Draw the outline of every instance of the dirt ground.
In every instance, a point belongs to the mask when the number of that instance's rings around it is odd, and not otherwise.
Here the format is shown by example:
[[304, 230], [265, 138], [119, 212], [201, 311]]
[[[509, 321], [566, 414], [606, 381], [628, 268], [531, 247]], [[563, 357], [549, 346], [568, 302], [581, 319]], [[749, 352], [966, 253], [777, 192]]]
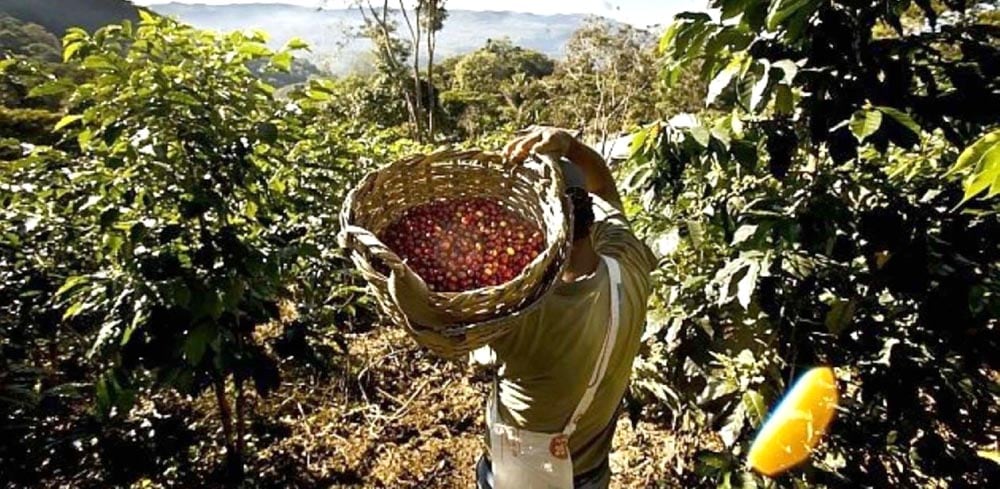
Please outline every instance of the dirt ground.
[[[351, 364], [340, 381], [310, 378], [289, 382], [274, 396], [257, 402], [256, 431], [284, 434], [267, 443], [268, 435], [259, 436], [260, 446], [249, 461], [251, 478], [286, 487], [387, 487], [456, 488], [475, 487], [473, 466], [483, 449], [483, 405], [487, 384], [471, 380], [467, 368], [435, 359], [420, 349], [399, 329], [379, 329], [351, 338]], [[619, 422], [611, 463], [614, 488], [676, 487], [671, 476], [693, 447], [646, 420], [634, 427], [624, 416]]]

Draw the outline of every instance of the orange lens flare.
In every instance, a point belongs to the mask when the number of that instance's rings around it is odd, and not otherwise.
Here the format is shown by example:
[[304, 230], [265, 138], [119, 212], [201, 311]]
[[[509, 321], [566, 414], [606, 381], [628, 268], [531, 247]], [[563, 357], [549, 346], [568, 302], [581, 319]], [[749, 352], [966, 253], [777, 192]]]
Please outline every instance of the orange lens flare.
[[838, 405], [838, 390], [833, 369], [828, 367], [818, 367], [810, 370], [800, 378], [773, 412], [756, 437], [748, 455], [748, 463], [755, 470], [767, 476], [774, 477], [807, 460], [822, 438], [833, 418]]

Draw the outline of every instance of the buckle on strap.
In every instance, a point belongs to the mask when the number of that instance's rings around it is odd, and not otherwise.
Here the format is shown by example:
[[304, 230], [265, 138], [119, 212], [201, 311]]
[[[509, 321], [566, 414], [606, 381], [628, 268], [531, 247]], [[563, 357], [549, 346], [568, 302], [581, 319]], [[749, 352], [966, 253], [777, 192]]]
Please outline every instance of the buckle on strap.
[[564, 460], [568, 459], [570, 454], [569, 449], [569, 440], [567, 436], [563, 434], [558, 434], [553, 436], [550, 442], [549, 449], [550, 454], [557, 459]]

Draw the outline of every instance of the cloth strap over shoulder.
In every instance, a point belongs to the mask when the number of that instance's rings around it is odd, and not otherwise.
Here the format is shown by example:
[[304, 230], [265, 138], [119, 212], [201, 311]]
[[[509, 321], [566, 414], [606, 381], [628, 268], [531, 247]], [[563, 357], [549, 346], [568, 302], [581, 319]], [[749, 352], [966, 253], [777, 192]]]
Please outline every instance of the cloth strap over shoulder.
[[610, 299], [610, 320], [597, 358], [585, 392], [564, 429], [557, 433], [540, 433], [516, 428], [500, 421], [497, 409], [498, 400], [493, 395], [488, 402], [486, 421], [490, 431], [490, 450], [492, 457], [492, 470], [496, 489], [572, 489], [574, 485], [574, 468], [569, 447], [569, 439], [583, 414], [590, 408], [605, 373], [618, 336], [621, 287], [621, 272], [618, 262], [608, 257], [602, 257], [609, 271]]
[[605, 334], [604, 340], [586, 390], [564, 429], [562, 433], [567, 438], [574, 432], [579, 421], [592, 404], [599, 386], [605, 375], [612, 352], [615, 346], [619, 330], [620, 316], [621, 288], [622, 279], [620, 265], [613, 257], [601, 256], [608, 269], [610, 286], [610, 318], [608, 328]]

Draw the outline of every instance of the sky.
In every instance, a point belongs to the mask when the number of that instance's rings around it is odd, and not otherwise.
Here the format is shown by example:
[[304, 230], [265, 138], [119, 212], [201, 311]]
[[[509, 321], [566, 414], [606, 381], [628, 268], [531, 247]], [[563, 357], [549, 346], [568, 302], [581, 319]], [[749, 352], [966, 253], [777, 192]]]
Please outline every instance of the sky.
[[[643, 27], [654, 24], [667, 24], [675, 13], [686, 10], [704, 10], [708, 0], [504, 0], [500, 1], [480, 0], [447, 0], [446, 4], [448, 8], [459, 10], [501, 10], [542, 14], [569, 13], [583, 13], [600, 15]], [[323, 4], [323, 0], [132, 0], [139, 5], [174, 2], [194, 4], [275, 3], [283, 3], [314, 7]], [[328, 0], [324, 2], [331, 8], [342, 8], [351, 4], [351, 0]]]

